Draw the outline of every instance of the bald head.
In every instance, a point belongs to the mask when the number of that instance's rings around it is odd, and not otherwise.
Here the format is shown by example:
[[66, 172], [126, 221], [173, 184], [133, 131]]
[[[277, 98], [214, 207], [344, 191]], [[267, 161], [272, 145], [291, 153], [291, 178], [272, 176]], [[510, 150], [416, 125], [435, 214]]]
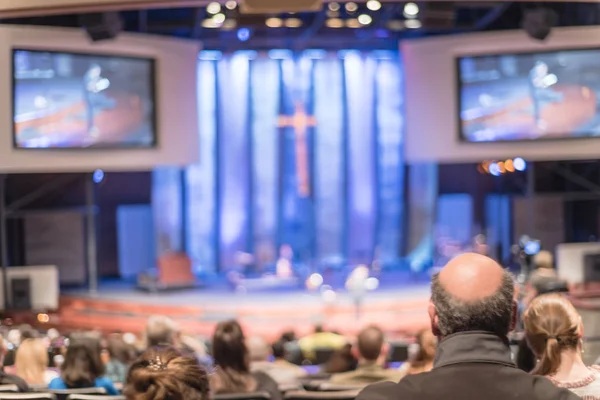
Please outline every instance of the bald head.
[[465, 253], [451, 260], [443, 269], [439, 275], [439, 282], [448, 293], [455, 298], [467, 302], [475, 301], [493, 295], [499, 289], [503, 282], [504, 270], [500, 265], [490, 258], [479, 254], [471, 253]]
[[484, 331], [494, 333], [500, 336], [506, 336], [513, 327], [514, 323], [513, 317], [516, 306], [514, 302], [514, 282], [511, 275], [492, 259], [478, 254], [468, 253], [459, 256], [450, 261], [439, 274], [435, 275], [432, 280], [432, 291], [431, 304], [429, 312], [434, 333], [439, 336], [445, 336], [460, 332], [473, 331]]
[[384, 333], [378, 326], [370, 326], [363, 329], [359, 334], [357, 339], [358, 349], [361, 357], [368, 361], [374, 361], [379, 358], [384, 344]]

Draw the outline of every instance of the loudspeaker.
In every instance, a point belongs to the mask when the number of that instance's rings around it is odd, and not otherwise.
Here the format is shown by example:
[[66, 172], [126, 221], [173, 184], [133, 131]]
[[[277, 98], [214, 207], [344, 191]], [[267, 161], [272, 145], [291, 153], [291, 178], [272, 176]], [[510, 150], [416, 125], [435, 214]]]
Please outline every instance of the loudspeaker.
[[531, 37], [538, 40], [545, 40], [551, 32], [551, 30], [556, 24], [558, 20], [558, 16], [556, 12], [547, 8], [535, 8], [537, 9], [525, 10], [524, 13], [522, 23], [522, 27], [528, 34]]
[[600, 282], [600, 254], [585, 254], [584, 257], [584, 283], [596, 282]]
[[318, 11], [322, 9], [323, 5], [322, 0], [284, 0], [286, 1], [278, 0], [244, 0], [240, 5], [240, 12], [248, 14], [276, 14], [294, 12], [301, 12]]
[[12, 294], [11, 298], [12, 302], [12, 308], [16, 310], [31, 310], [31, 284], [29, 278], [21, 278], [17, 279], [11, 279], [11, 290]]
[[119, 13], [117, 12], [107, 12], [101, 13], [84, 14], [80, 15], [80, 23], [87, 33], [90, 38], [93, 42], [112, 39], [116, 38], [123, 28], [123, 22]]

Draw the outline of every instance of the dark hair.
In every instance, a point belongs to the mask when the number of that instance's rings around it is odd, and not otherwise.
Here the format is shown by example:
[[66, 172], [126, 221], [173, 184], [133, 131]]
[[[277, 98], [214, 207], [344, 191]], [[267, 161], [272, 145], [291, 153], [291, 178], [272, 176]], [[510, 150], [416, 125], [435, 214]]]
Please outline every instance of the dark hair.
[[109, 336], [107, 340], [107, 349], [109, 353], [112, 360], [116, 360], [126, 365], [130, 365], [136, 358], [137, 355], [135, 347], [129, 344], [124, 341], [122, 335], [118, 334], [114, 334]]
[[61, 376], [65, 384], [69, 388], [79, 388], [94, 387], [96, 378], [103, 376], [105, 373], [105, 367], [101, 359], [101, 345], [98, 339], [90, 335], [78, 335], [69, 339], [70, 343], [66, 353], [65, 360], [61, 370]]
[[341, 373], [351, 371], [356, 369], [358, 362], [352, 353], [352, 347], [350, 344], [346, 344], [345, 346], [335, 351], [327, 363], [325, 367], [325, 372], [330, 374]]
[[459, 332], [484, 331], [496, 334], [500, 336], [506, 336], [510, 330], [513, 313], [514, 291], [514, 282], [511, 275], [508, 271], [504, 271], [501, 284], [497, 291], [491, 295], [473, 302], [466, 302], [451, 295], [440, 283], [438, 274], [433, 276], [431, 287], [431, 300], [435, 307], [438, 320], [438, 328], [440, 336], [447, 336]]
[[209, 387], [208, 376], [195, 357], [184, 355], [173, 348], [167, 348], [151, 348], [142, 354], [139, 359], [134, 362], [129, 371], [124, 393], [128, 400], [209, 400]]
[[378, 359], [382, 350], [384, 342], [384, 333], [378, 326], [370, 326], [365, 328], [358, 334], [357, 343], [360, 355], [367, 361], [374, 361]]
[[285, 357], [286, 353], [285, 347], [285, 343], [284, 341], [280, 339], [272, 344], [272, 354], [275, 359], [281, 359]]
[[243, 373], [248, 373], [249, 369], [248, 350], [246, 346], [244, 334], [242, 329], [238, 322], [234, 320], [218, 323], [212, 341], [212, 351], [215, 364], [224, 369], [229, 369]]

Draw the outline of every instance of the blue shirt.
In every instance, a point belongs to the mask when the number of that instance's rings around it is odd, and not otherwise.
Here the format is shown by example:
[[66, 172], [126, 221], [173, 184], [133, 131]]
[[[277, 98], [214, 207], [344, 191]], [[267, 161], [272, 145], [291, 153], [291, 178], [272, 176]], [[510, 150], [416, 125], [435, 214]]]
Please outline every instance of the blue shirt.
[[[120, 394], [116, 388], [111, 380], [105, 377], [96, 378], [94, 387], [105, 388], [107, 395], [111, 395], [115, 396]], [[61, 377], [52, 380], [48, 386], [49, 389], [54, 390], [65, 390], [69, 389]]]

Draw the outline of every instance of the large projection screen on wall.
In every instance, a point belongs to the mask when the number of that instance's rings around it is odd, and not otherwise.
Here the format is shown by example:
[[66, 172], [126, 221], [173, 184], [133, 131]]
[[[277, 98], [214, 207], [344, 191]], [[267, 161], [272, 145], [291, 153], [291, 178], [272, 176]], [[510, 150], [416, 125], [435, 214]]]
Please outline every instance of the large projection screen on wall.
[[492, 54], [488, 55], [466, 56], [457, 58], [457, 75], [459, 90], [460, 140], [473, 142], [522, 141], [595, 137], [600, 135], [600, 111], [598, 104], [600, 89], [600, 49], [570, 49], [548, 52]]

